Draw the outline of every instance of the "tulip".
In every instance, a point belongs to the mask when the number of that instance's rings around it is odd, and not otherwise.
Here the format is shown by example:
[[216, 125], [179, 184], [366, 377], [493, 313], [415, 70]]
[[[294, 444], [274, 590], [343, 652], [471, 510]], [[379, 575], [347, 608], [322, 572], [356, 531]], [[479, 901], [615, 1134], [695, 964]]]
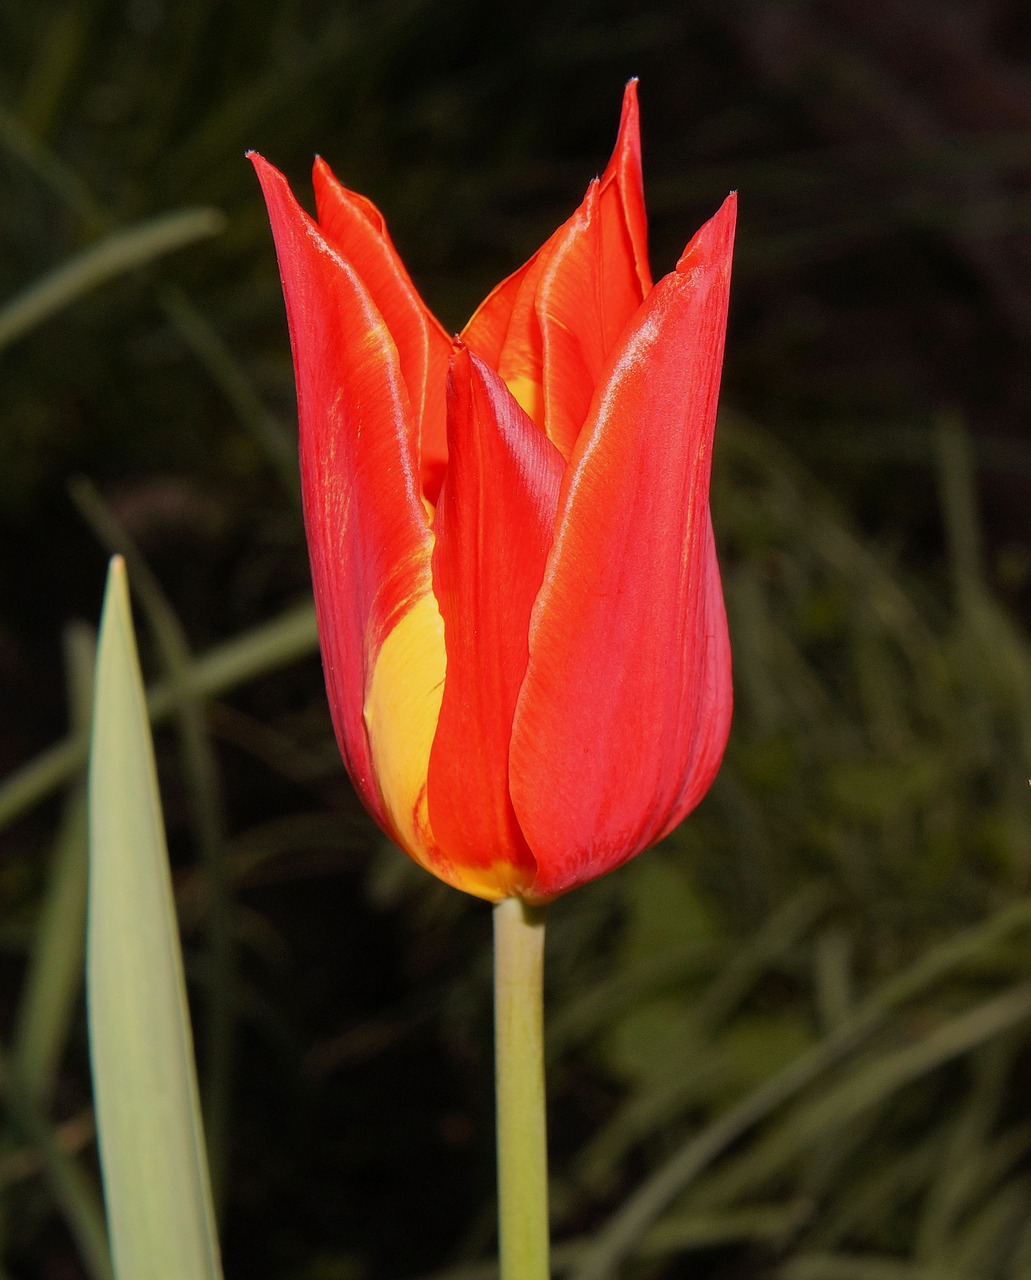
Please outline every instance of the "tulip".
[[630, 82], [612, 160], [572, 217], [484, 301], [454, 341], [420, 298], [374, 205], [340, 185], [322, 159], [313, 166], [317, 222], [301, 209], [282, 174], [254, 154], [273, 229], [285, 295], [297, 384], [304, 511], [329, 702], [344, 763], [364, 804], [384, 831], [426, 869], [464, 891], [495, 902], [513, 896], [537, 905], [613, 869], [665, 836], [702, 798], [717, 772], [728, 736], [732, 702], [729, 640], [709, 508], [711, 454], [723, 352], [735, 210], [733, 194], [691, 240], [673, 271], [653, 285], [648, 266], [635, 82]]

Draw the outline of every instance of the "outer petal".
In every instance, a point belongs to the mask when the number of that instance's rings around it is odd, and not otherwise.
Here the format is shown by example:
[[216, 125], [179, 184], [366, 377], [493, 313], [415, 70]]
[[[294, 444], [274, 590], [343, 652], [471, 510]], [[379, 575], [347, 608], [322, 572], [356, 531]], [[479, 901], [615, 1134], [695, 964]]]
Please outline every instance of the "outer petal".
[[419, 451], [424, 492], [431, 503], [436, 501], [446, 463], [446, 428], [445, 385], [451, 352], [451, 340], [420, 297], [394, 248], [381, 213], [369, 200], [342, 187], [321, 157], [314, 164], [313, 181], [320, 228], [327, 239], [356, 270], [397, 345], [400, 366], [419, 431]]
[[519, 407], [499, 377], [466, 348], [456, 353], [449, 389], [449, 466], [435, 518], [434, 585], [444, 622], [448, 659], [443, 699], [429, 767], [429, 812], [434, 835], [449, 861], [461, 869], [446, 876], [455, 884], [464, 873], [496, 899], [527, 889], [534, 881], [535, 865], [517, 822], [508, 791], [509, 744], [517, 695], [526, 670], [530, 613], [542, 580], [552, 535], [563, 466], [561, 456]]
[[298, 205], [281, 173], [255, 154], [253, 161], [264, 191], [277, 248], [292, 342], [298, 395], [302, 491], [322, 653], [331, 710], [344, 762], [368, 809], [384, 828], [416, 857], [425, 838], [425, 777], [445, 665], [442, 625], [431, 586], [432, 537], [422, 502], [411, 408], [395, 344], [363, 281]]
[[724, 340], [735, 207], [733, 195], [690, 244], [677, 268], [653, 290], [618, 349], [573, 453], [564, 479], [555, 541], [531, 621], [529, 662], [514, 721], [510, 763], [511, 794], [519, 822], [539, 865], [533, 896], [548, 897], [615, 867], [662, 836], [695, 804], [716, 772], [730, 725], [730, 656], [708, 509], [710, 457]]

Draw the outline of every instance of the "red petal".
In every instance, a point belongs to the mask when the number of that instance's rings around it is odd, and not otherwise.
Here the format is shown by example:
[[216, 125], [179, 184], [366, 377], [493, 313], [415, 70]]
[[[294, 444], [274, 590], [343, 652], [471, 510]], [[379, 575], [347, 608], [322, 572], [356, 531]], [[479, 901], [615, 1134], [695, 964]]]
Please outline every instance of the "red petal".
[[636, 269], [642, 298], [653, 288], [648, 262], [647, 237], [647, 218], [644, 200], [641, 158], [637, 80], [633, 79], [626, 84], [616, 147], [601, 181], [603, 194], [607, 198], [610, 188], [618, 197], [622, 212], [621, 219], [609, 218], [605, 223], [604, 257], [607, 261], [625, 256], [628, 246]]
[[567, 458], [585, 420], [596, 387], [608, 357], [651, 287], [647, 264], [647, 229], [641, 181], [639, 132], [635, 80], [627, 85], [616, 148], [601, 180], [592, 184], [580, 209], [564, 227], [548, 259], [537, 294], [536, 309], [542, 335], [545, 424], [549, 437]]
[[367, 684], [385, 637], [431, 588], [430, 563], [432, 540], [422, 502], [411, 409], [396, 346], [364, 283], [296, 202], [283, 175], [257, 155], [251, 155], [264, 192], [277, 249], [291, 335], [298, 395], [302, 490], [321, 645], [330, 704], [344, 762], [365, 803], [384, 828], [393, 832], [373, 773], [363, 711]]
[[674, 271], [653, 290], [614, 357], [570, 460], [563, 482], [555, 541], [530, 625], [530, 657], [513, 724], [510, 777], [514, 809], [539, 867], [534, 893], [543, 898], [604, 873], [661, 837], [695, 804], [714, 777], [730, 727], [730, 654], [708, 509], [710, 457], [723, 350], [735, 205], [733, 196], [694, 239]]
[[526, 263], [496, 286], [478, 307], [460, 335], [462, 343], [469, 347], [486, 363], [493, 369], [497, 370], [511, 321], [512, 312], [524, 280], [542, 251], [538, 250]]
[[446, 381], [452, 342], [421, 298], [404, 267], [391, 240], [381, 213], [370, 201], [342, 187], [322, 158], [315, 161], [313, 180], [319, 223], [324, 236], [356, 270], [384, 321], [398, 349], [400, 365], [416, 420], [420, 425], [419, 445], [424, 493], [434, 504], [446, 465]]
[[592, 183], [579, 209], [520, 270], [497, 287], [474, 315], [462, 335], [464, 341], [500, 374], [520, 404], [567, 457], [584, 421], [604, 361], [651, 286], [647, 262], [647, 226], [642, 187], [636, 80], [626, 87], [616, 147], [601, 179]]
[[533, 883], [534, 862], [517, 823], [508, 792], [508, 758], [514, 707], [527, 664], [529, 619], [550, 547], [563, 464], [559, 454], [517, 405], [496, 373], [464, 347], [456, 353], [449, 388], [449, 467], [435, 516], [434, 587], [444, 621], [447, 665], [443, 698], [430, 761], [428, 784], [430, 822], [439, 847], [463, 867], [498, 867], [498, 897]]
[[539, 426], [543, 425], [544, 413], [542, 380], [543, 360], [542, 336], [535, 308], [536, 292], [550, 251], [561, 232], [560, 228], [524, 266], [496, 287], [476, 312], [461, 335], [462, 342], [469, 347], [490, 367], [498, 372], [521, 408]]
[[599, 182], [593, 182], [579, 211], [565, 224], [543, 275], [535, 304], [543, 357], [544, 421], [547, 434], [564, 457], [568, 457], [585, 420], [609, 349], [642, 300], [638, 295], [624, 307], [615, 335], [608, 335], [604, 311], [603, 281], [627, 274], [619, 269], [626, 264], [603, 261], [601, 217], [599, 207]]

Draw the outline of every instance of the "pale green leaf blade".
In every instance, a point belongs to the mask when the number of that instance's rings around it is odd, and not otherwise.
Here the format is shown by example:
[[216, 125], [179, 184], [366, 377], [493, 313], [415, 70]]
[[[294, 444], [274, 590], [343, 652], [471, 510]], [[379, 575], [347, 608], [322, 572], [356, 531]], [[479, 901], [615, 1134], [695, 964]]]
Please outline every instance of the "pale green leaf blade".
[[98, 1135], [112, 1254], [117, 1280], [220, 1280], [221, 1272], [205, 1155], [182, 965], [145, 699], [134, 640], [124, 562], [117, 556], [111, 564], [99, 639], [89, 781], [90, 862], [87, 947], [87, 987], [91, 1054]]

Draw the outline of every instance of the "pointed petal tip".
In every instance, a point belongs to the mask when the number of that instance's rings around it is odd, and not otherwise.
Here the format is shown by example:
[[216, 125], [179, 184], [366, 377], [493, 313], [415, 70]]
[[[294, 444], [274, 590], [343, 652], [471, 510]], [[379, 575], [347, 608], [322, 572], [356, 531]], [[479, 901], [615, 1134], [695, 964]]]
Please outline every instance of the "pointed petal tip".
[[640, 132], [639, 107], [637, 87], [638, 83], [637, 78], [633, 77], [626, 84], [623, 94], [615, 154], [626, 148], [639, 157], [640, 147]]
[[717, 212], [703, 225], [688, 244], [676, 266], [676, 272], [686, 274], [699, 267], [710, 266], [718, 262], [729, 262], [734, 242], [737, 213], [737, 191], [732, 191], [727, 196]]
[[729, 251], [732, 247], [736, 226], [738, 207], [738, 191], [734, 189], [728, 193], [719, 209], [710, 221], [709, 225], [713, 227], [715, 236], [720, 241], [720, 247]]
[[640, 171], [641, 159], [640, 126], [637, 92], [637, 77], [628, 81], [624, 89], [615, 145], [605, 170], [600, 179], [601, 184], [606, 187], [618, 177], [622, 185], [627, 179], [628, 166], [635, 171], [635, 185], [639, 188], [638, 195], [642, 202], [643, 216], [643, 194], [640, 188]]
[[271, 212], [271, 201], [275, 195], [293, 202], [294, 198], [288, 180], [282, 172], [256, 151], [252, 150], [247, 153], [247, 159], [251, 162], [262, 189], [266, 202]]
[[248, 149], [245, 153], [245, 158], [250, 161], [256, 171], [260, 173], [266, 171], [277, 173], [279, 172], [261, 153], [254, 149]]
[[321, 182], [327, 183], [331, 182], [336, 183], [336, 178], [327, 160], [319, 153], [315, 153], [312, 164], [312, 172], [313, 186]]
[[455, 398], [460, 394], [459, 387], [468, 387], [470, 383], [472, 370], [471, 361], [473, 357], [470, 349], [461, 337], [457, 336], [453, 341], [448, 361], [446, 388], [447, 402], [450, 407]]

